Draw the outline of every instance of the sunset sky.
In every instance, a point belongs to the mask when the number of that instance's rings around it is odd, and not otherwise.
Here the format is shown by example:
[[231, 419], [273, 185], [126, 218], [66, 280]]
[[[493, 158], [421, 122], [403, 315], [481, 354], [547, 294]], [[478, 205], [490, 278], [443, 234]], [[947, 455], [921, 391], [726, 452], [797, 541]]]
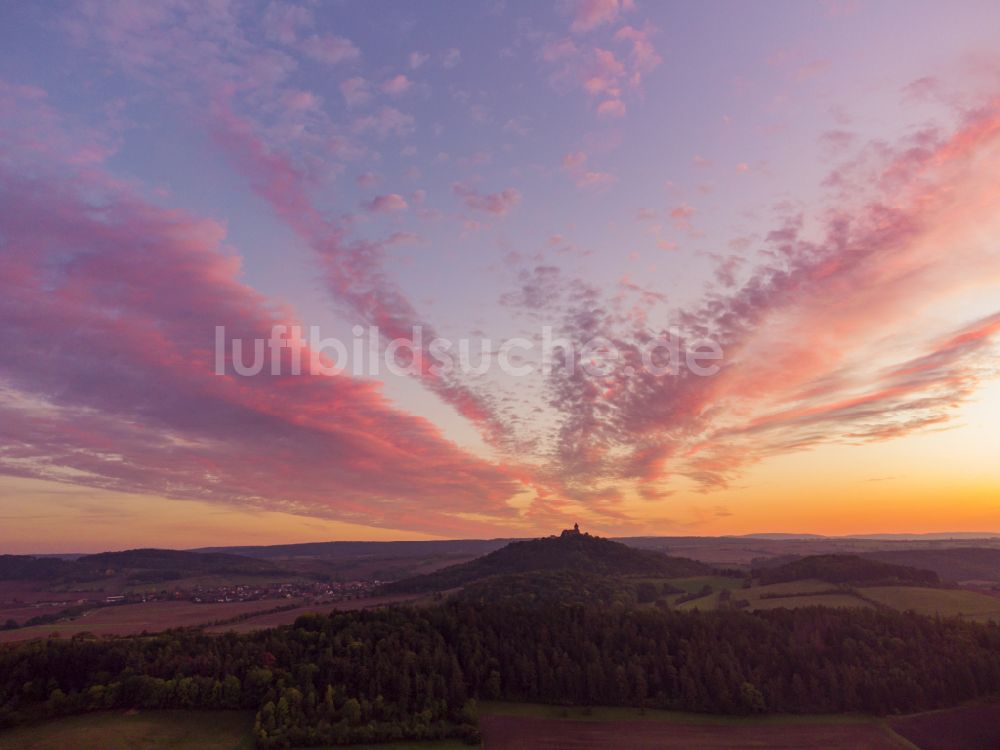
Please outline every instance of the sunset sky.
[[[592, 0], [553, 2], [108, 2], [0, 4], [0, 552], [45, 552], [354, 539], [482, 538], [537, 535], [573, 524], [605, 535], [1000, 531], [1000, 63], [997, 2], [672, 2]], [[274, 325], [314, 327], [351, 345], [355, 327], [378, 327], [377, 350], [420, 325], [424, 339], [470, 340], [474, 357], [517, 336], [535, 343], [517, 361], [537, 364], [543, 327], [569, 342], [608, 339], [622, 357], [605, 375], [561, 369], [519, 377], [504, 372], [305, 375], [215, 373], [216, 326], [239, 340], [267, 339]], [[641, 347], [671, 330], [689, 351], [699, 339], [717, 343], [723, 354], [716, 375], [654, 374], [637, 365]]]

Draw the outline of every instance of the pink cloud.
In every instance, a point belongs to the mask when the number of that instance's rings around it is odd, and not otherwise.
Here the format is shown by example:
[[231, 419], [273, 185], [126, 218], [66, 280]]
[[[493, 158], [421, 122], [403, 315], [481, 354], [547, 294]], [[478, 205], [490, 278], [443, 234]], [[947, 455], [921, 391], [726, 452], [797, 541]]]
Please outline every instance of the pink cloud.
[[457, 66], [461, 59], [461, 51], [456, 48], [452, 48], [445, 51], [442, 56], [441, 61], [442, 66], [446, 69], [451, 69]]
[[573, 0], [566, 5], [572, 19], [570, 29], [573, 33], [585, 33], [616, 20], [622, 12], [633, 7], [632, 0]]
[[371, 100], [372, 96], [370, 84], [364, 78], [358, 77], [353, 77], [342, 81], [339, 85], [340, 91], [348, 107], [352, 108], [360, 106]]
[[584, 171], [576, 178], [576, 186], [583, 188], [595, 188], [604, 187], [617, 181], [616, 177], [610, 173], [593, 171]]
[[412, 84], [406, 75], [400, 74], [388, 79], [381, 85], [380, 89], [383, 93], [395, 96], [403, 94], [411, 88]]
[[634, 73], [633, 85], [637, 84], [641, 74], [650, 72], [660, 65], [662, 59], [656, 50], [651, 40], [655, 30], [648, 24], [641, 30], [631, 26], [626, 26], [617, 31], [615, 35], [615, 40], [629, 42], [631, 46], [631, 55]]
[[568, 170], [574, 170], [584, 165], [587, 160], [587, 155], [583, 152], [569, 152], [562, 158], [562, 168]]
[[380, 179], [378, 175], [370, 172], [366, 172], [357, 176], [356, 181], [358, 187], [367, 189], [375, 186], [379, 183]]
[[622, 28], [613, 38], [620, 45], [628, 45], [627, 57], [622, 57], [615, 50], [595, 45], [579, 45], [571, 39], [549, 39], [542, 44], [540, 53], [542, 61], [553, 69], [552, 84], [558, 87], [579, 87], [593, 101], [597, 99], [596, 110], [599, 115], [618, 117], [624, 116], [627, 107], [623, 99], [627, 92], [640, 91], [643, 74], [654, 69], [661, 61], [650, 40], [654, 30], [647, 24], [642, 30], [629, 26]]
[[290, 46], [297, 42], [299, 30], [311, 27], [313, 22], [312, 12], [307, 8], [285, 3], [269, 2], [265, 10], [261, 26], [267, 38]]
[[610, 173], [594, 170], [589, 170], [585, 168], [588, 158], [586, 153], [577, 151], [565, 154], [562, 160], [562, 167], [572, 178], [577, 187], [587, 189], [593, 189], [607, 186], [617, 181], [616, 177]]
[[675, 227], [684, 231], [692, 231], [691, 220], [697, 211], [685, 202], [673, 208], [668, 214]]
[[360, 58], [360, 51], [350, 40], [330, 34], [324, 35], [313, 35], [304, 40], [300, 46], [304, 54], [317, 61], [331, 65], [335, 65], [345, 62], [356, 60]]
[[[274, 325], [298, 325], [292, 313], [239, 281], [241, 259], [225, 246], [225, 229], [218, 223], [150, 204], [96, 167], [68, 169], [64, 162], [34, 159], [30, 171], [20, 172], [4, 151], [0, 164], [0, 220], [4, 227], [4, 252], [0, 259], [0, 315], [19, 324], [0, 327], [0, 346], [17, 357], [0, 357], [0, 439], [8, 449], [0, 458], [0, 473], [75, 483], [101, 489], [208, 501], [445, 533], [483, 528], [460, 518], [465, 509], [511, 519], [506, 501], [517, 485], [496, 467], [459, 451], [426, 421], [393, 409], [373, 384], [343, 376], [319, 377], [269, 375], [248, 378], [214, 374], [214, 325], [224, 325], [232, 338], [268, 338]], [[309, 351], [296, 345], [281, 355], [288, 369], [293, 348], [308, 358]], [[0, 115], [0, 134], [7, 136], [5, 118]]]
[[[603, 481], [620, 486], [633, 480], [642, 496], [660, 497], [671, 475], [684, 475], [708, 491], [725, 486], [752, 462], [824, 443], [884, 440], [946, 424], [991, 373], [990, 364], [1000, 337], [1000, 312], [932, 337], [914, 329], [914, 313], [937, 303], [949, 305], [1000, 282], [1000, 254], [988, 239], [1000, 231], [1000, 219], [992, 208], [1000, 194], [992, 177], [1000, 166], [1000, 114], [994, 105], [967, 114], [965, 124], [947, 139], [928, 131], [903, 138], [896, 147], [881, 143], [869, 160], [840, 171], [837, 184], [843, 188], [822, 218], [820, 236], [807, 238], [801, 216], [780, 224], [765, 238], [758, 267], [741, 270], [747, 259], [738, 254], [720, 259], [716, 278], [729, 291], [712, 293], [704, 304], [683, 313], [679, 320], [682, 343], [708, 336], [726, 352], [721, 372], [713, 377], [657, 376], [643, 369], [638, 346], [650, 335], [645, 314], [656, 298], [641, 294], [636, 306], [622, 306], [583, 281], [547, 276], [530, 281], [535, 293], [508, 299], [541, 307], [548, 321], [562, 319], [554, 334], [579, 342], [601, 335], [616, 342], [620, 364], [608, 377], [592, 377], [580, 371], [555, 371], [547, 384], [548, 405], [560, 414], [559, 430], [535, 438], [552, 448], [553, 462], [546, 474], [549, 493], [538, 496], [543, 507], [558, 495], [592, 503]], [[672, 221], [689, 222], [695, 210], [683, 203], [670, 211]], [[887, 335], [909, 340], [909, 345], [885, 349]], [[601, 513], [614, 511], [612, 498], [595, 500]], [[975, 281], [962, 270], [977, 267]]]
[[383, 139], [391, 134], [401, 137], [407, 135], [415, 129], [415, 121], [412, 116], [404, 113], [393, 107], [383, 106], [376, 113], [359, 118], [354, 122], [353, 131], [360, 134], [372, 132]]
[[411, 69], [417, 70], [424, 65], [429, 60], [430, 55], [426, 53], [416, 51], [411, 53], [408, 58], [408, 63]]
[[597, 109], [597, 113], [602, 116], [619, 118], [617, 117], [623, 117], [626, 113], [626, 105], [619, 99], [609, 99], [602, 102]]
[[397, 194], [389, 194], [377, 196], [365, 204], [366, 210], [377, 213], [390, 213], [404, 211], [408, 208], [408, 204], [404, 198]]
[[[280, 94], [295, 64], [284, 55], [275, 55], [244, 36], [237, 17], [225, 8], [208, 28], [214, 43], [204, 44], [205, 24], [196, 9], [170, 16], [151, 6], [139, 20], [101, 5], [88, 7], [86, 19], [74, 27], [79, 44], [94, 44], [127, 73], [159, 93], [183, 92], [176, 100], [197, 115], [193, 121], [206, 123], [214, 140], [254, 190], [270, 204], [276, 217], [290, 227], [313, 251], [333, 303], [360, 319], [380, 328], [384, 335], [381, 344], [410, 334], [420, 324], [431, 341], [434, 327], [420, 318], [404, 293], [390, 279], [383, 267], [384, 247], [378, 242], [348, 240], [347, 231], [315, 206], [308, 192], [315, 184], [317, 166], [328, 162], [332, 147], [342, 153], [340, 128], [319, 112], [307, 128], [292, 129], [287, 137], [265, 124], [271, 113], [260, 111], [259, 102]], [[494, 412], [489, 396], [451, 376], [424, 369], [416, 374], [419, 381], [476, 426], [490, 443], [503, 437], [506, 427]], [[405, 135], [416, 125], [412, 117], [388, 106], [353, 122], [354, 134]], [[355, 88], [345, 88], [346, 95], [368, 92], [363, 78]], [[429, 220], [440, 214], [432, 209], [420, 208], [418, 216]], [[446, 64], [458, 63], [458, 50], [445, 53]], [[174, 44], [186, 48], [189, 54], [173, 55]], [[164, 48], [163, 39], [170, 39], [170, 48]]]
[[508, 188], [500, 192], [491, 194], [481, 194], [474, 188], [463, 183], [455, 183], [452, 188], [454, 194], [460, 198], [466, 206], [472, 209], [500, 216], [504, 215], [521, 202], [521, 195], [519, 191], [513, 188]]

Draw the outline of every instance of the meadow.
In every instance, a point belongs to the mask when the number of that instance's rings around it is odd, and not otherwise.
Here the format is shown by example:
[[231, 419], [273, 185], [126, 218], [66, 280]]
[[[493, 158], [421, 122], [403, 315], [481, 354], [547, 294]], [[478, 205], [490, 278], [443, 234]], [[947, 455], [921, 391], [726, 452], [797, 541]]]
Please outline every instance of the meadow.
[[915, 587], [867, 587], [859, 589], [860, 593], [867, 598], [901, 611], [912, 610], [919, 614], [949, 616], [957, 615], [967, 619], [980, 621], [993, 620], [1000, 621], [1000, 598], [964, 589], [944, 589]]

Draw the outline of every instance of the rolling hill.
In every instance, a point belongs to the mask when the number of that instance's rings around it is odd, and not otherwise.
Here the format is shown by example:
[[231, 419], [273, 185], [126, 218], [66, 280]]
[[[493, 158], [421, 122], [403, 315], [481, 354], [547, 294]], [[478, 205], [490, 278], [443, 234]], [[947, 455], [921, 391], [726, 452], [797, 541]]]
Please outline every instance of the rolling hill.
[[775, 566], [760, 569], [755, 573], [763, 585], [809, 579], [839, 584], [901, 584], [933, 586], [941, 583], [938, 575], [934, 572], [852, 555], [833, 554], [808, 556]]
[[267, 574], [281, 572], [277, 565], [264, 560], [224, 553], [201, 553], [177, 550], [148, 548], [113, 552], [105, 552], [81, 557], [76, 561], [77, 565], [107, 569], [171, 570], [193, 573], [214, 573]]
[[67, 560], [51, 557], [39, 557], [15, 555], [0, 555], [0, 580], [20, 580], [56, 583], [85, 582], [122, 574], [130, 576], [132, 581], [166, 581], [188, 576], [205, 575], [276, 575], [284, 572], [279, 566], [269, 561], [229, 554], [217, 553], [204, 554], [177, 550], [155, 549], [138, 549], [116, 552], [107, 552], [82, 556], [74, 560]]
[[953, 581], [1000, 581], [1000, 549], [993, 548], [956, 547], [940, 549], [911, 549], [889, 550], [864, 553], [863, 557], [888, 563], [921, 568], [934, 571], [942, 580]]
[[708, 565], [684, 558], [671, 557], [657, 552], [637, 549], [607, 539], [569, 530], [560, 535], [525, 541], [513, 542], [498, 550], [469, 562], [448, 567], [432, 573], [401, 580], [384, 586], [385, 592], [398, 593], [447, 590], [489, 577], [542, 571], [568, 570], [605, 576], [652, 576], [665, 578], [704, 575], [713, 571]]

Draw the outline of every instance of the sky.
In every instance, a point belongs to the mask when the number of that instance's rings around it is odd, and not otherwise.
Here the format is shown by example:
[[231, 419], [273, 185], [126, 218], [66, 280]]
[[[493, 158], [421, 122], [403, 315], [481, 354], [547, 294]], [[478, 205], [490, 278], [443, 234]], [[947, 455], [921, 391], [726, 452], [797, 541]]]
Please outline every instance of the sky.
[[995, 42], [1000, 6], [992, 2], [661, 2], [618, 0], [535, 2], [105, 1], [0, 4], [0, 552], [48, 552], [365, 539], [485, 538], [549, 534], [571, 525], [613, 536], [806, 532], [823, 534], [1000, 531], [1000, 61]]

